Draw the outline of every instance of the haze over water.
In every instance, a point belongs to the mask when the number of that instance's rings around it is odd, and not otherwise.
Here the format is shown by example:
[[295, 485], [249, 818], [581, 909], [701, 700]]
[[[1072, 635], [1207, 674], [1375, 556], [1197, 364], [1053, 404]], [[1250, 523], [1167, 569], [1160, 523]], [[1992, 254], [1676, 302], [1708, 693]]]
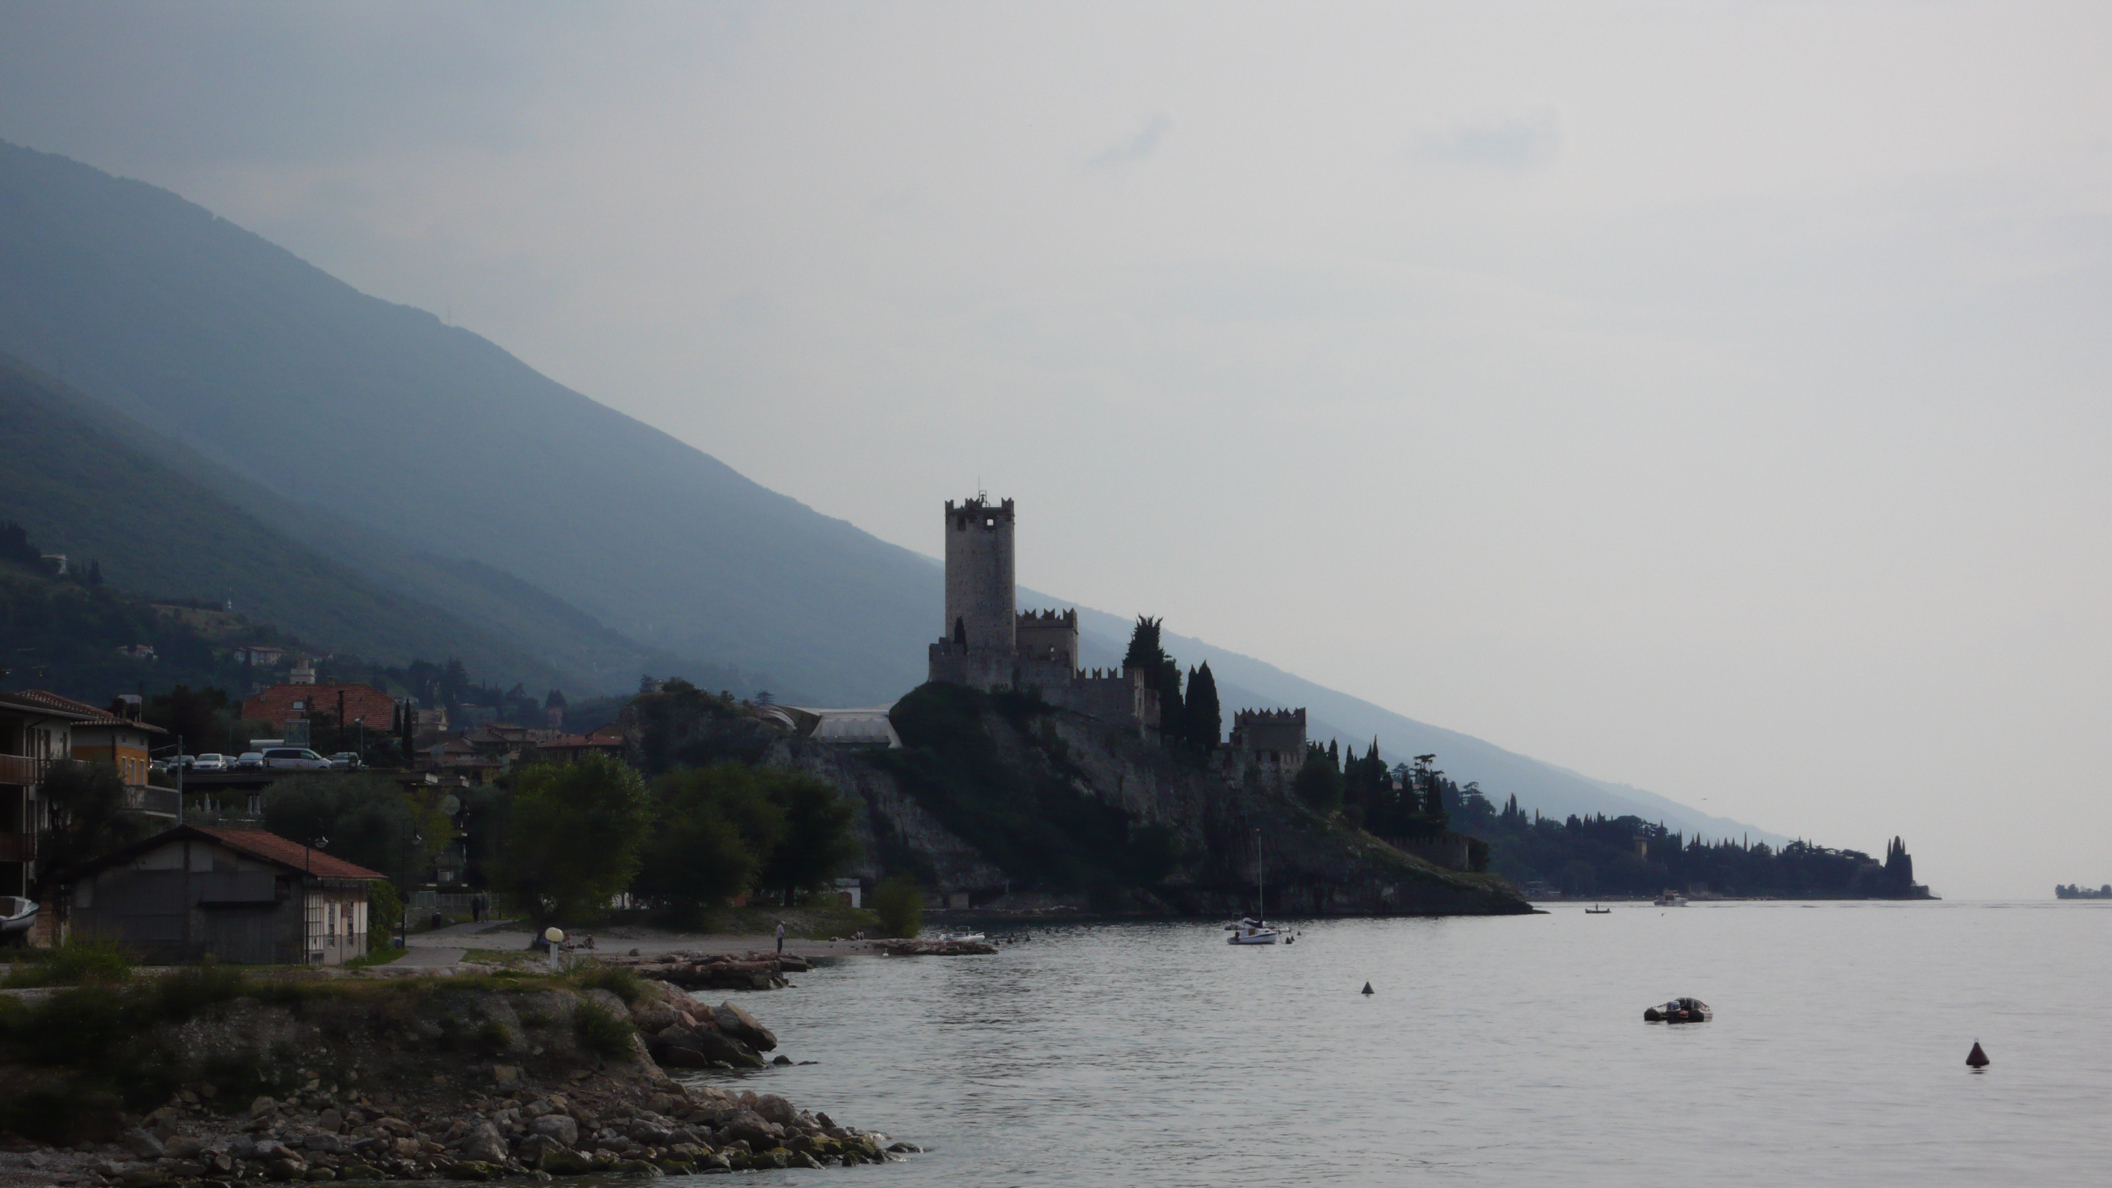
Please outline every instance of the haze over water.
[[[1775, 903], [1651, 907], [1624, 904], [1602, 917], [1565, 905], [1533, 918], [1329, 921], [1305, 925], [1295, 946], [1230, 948], [1214, 924], [1135, 924], [1062, 928], [988, 958], [851, 959], [797, 978], [796, 989], [742, 998], [779, 1033], [782, 1053], [820, 1064], [727, 1078], [931, 1149], [903, 1164], [829, 1172], [848, 1181], [984, 1186], [1037, 1183], [1255, 1185], [1399, 1183], [1409, 1177], [1465, 1184], [2100, 1184], [2112, 1157], [2103, 1111], [2112, 1098], [2111, 903]], [[1642, 1023], [1643, 1007], [1676, 995], [1696, 995], [1716, 1009], [1715, 1022], [1682, 1028]], [[1963, 1057], [1978, 1038], [1995, 1061], [1985, 1075], [1968, 1072]]]

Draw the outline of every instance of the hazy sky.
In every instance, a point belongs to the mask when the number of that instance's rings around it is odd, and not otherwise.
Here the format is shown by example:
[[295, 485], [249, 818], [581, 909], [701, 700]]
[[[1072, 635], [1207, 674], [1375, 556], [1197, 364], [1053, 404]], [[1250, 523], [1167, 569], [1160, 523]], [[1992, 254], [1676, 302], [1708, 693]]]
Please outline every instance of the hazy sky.
[[905, 546], [936, 553], [940, 502], [984, 485], [1021, 501], [1021, 582], [1209, 638], [1419, 718], [1777, 830], [1876, 852], [1899, 832], [1941, 894], [2045, 896], [2054, 882], [2112, 880], [2107, 622], [2112, 262], [2112, 6], [2003, 3], [1471, 4], [115, 5], [0, 3], [0, 136], [174, 189], [376, 295], [442, 312], [580, 391], [686, 439], [766, 484]]

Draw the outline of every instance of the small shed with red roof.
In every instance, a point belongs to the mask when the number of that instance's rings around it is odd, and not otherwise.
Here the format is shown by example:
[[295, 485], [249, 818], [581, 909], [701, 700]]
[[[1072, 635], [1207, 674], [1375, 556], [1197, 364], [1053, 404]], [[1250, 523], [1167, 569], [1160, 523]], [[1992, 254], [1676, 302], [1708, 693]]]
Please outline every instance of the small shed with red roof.
[[367, 952], [369, 891], [386, 876], [265, 830], [182, 825], [59, 873], [47, 883], [41, 913], [51, 924], [46, 934], [60, 941], [70, 935], [114, 940], [150, 964], [191, 963], [209, 955], [227, 963], [335, 965]]

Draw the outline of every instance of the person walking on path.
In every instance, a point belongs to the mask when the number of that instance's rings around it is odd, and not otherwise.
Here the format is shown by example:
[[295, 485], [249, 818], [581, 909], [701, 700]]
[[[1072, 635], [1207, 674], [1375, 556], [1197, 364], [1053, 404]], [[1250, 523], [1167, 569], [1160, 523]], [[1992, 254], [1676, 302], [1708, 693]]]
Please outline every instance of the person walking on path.
[[785, 925], [781, 920], [776, 927], [775, 934], [777, 954], [781, 955], [783, 951], [785, 935]]

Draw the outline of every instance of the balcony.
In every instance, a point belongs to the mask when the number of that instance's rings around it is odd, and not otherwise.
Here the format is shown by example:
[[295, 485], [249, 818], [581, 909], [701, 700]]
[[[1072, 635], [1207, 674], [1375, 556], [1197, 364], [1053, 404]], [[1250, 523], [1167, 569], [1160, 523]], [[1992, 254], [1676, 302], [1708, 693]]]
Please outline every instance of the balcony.
[[42, 762], [34, 757], [5, 754], [0, 754], [0, 784], [31, 785], [39, 782]]
[[150, 816], [163, 817], [173, 820], [179, 815], [180, 794], [174, 789], [151, 786], [136, 785], [128, 787], [128, 805], [134, 810]]
[[35, 860], [36, 850], [36, 835], [32, 833], [10, 833], [0, 832], [0, 861], [9, 862], [29, 862]]

